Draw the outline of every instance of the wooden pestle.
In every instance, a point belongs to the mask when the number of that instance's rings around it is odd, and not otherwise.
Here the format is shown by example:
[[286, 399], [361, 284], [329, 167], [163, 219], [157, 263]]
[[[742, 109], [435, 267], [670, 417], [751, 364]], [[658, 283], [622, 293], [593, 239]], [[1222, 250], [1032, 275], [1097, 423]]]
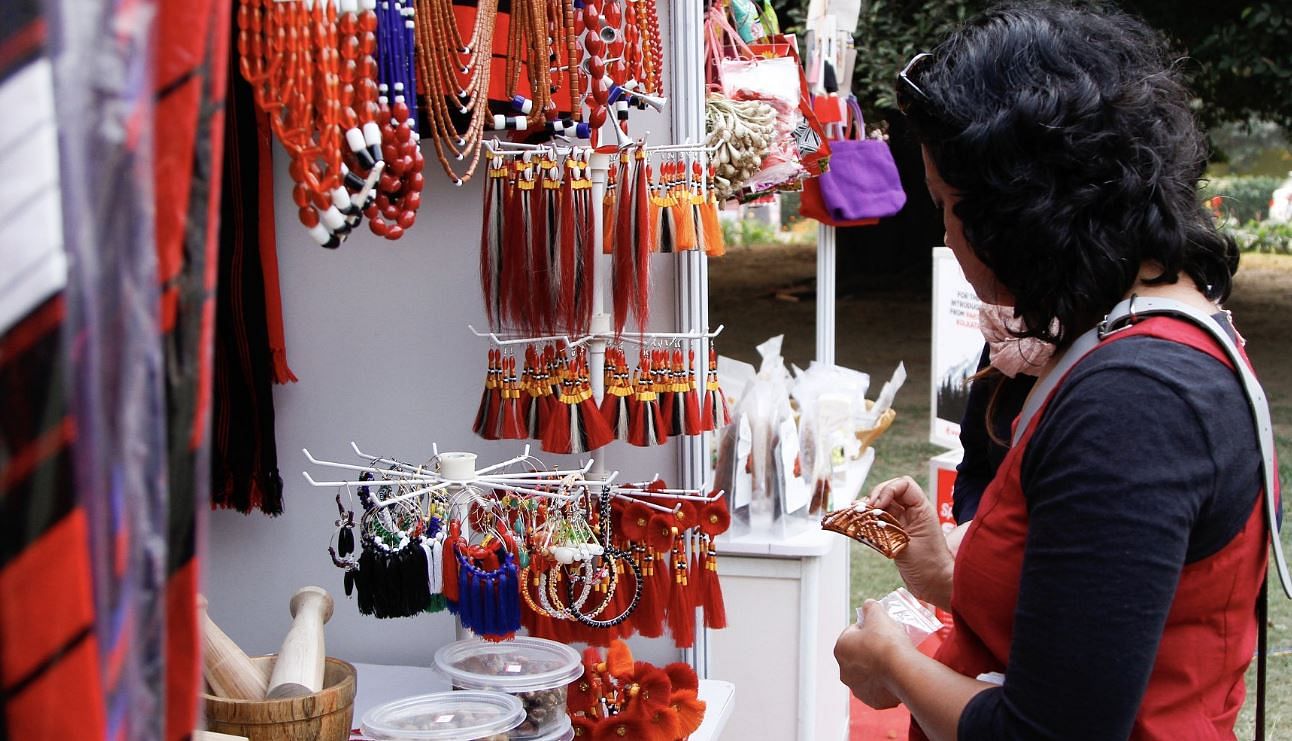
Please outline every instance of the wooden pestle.
[[213, 622], [207, 613], [207, 599], [199, 594], [198, 605], [201, 616], [203, 645], [203, 675], [215, 695], [223, 698], [243, 700], [264, 700], [269, 679], [265, 671], [255, 665], [236, 643]]
[[280, 648], [269, 682], [267, 697], [273, 699], [296, 697], [316, 693], [322, 690], [325, 656], [324, 625], [333, 614], [334, 602], [327, 591], [318, 586], [307, 586], [297, 591], [290, 602], [293, 623]]

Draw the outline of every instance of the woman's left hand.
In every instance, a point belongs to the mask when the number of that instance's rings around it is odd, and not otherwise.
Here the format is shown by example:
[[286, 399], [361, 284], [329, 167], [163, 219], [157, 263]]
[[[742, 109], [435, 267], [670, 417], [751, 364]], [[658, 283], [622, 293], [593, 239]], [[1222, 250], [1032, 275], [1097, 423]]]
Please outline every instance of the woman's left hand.
[[872, 708], [883, 709], [896, 706], [900, 701], [890, 688], [891, 664], [905, 650], [914, 650], [906, 633], [886, 612], [878, 602], [868, 599], [863, 606], [863, 621], [861, 625], [850, 625], [839, 637], [834, 648], [834, 654], [840, 668], [840, 679], [857, 698]]

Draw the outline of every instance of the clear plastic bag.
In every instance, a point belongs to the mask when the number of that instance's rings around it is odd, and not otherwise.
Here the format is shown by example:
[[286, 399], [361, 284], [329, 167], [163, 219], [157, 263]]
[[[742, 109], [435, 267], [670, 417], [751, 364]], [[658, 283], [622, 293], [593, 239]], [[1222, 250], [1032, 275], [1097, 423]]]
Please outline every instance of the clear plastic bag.
[[[902, 626], [914, 645], [918, 645], [929, 636], [944, 627], [943, 623], [922, 603], [903, 587], [897, 589], [878, 600], [889, 616]], [[856, 611], [858, 626], [864, 623], [864, 612], [859, 606]]]
[[804, 124], [800, 106], [801, 91], [799, 78], [801, 73], [797, 61], [789, 56], [768, 59], [728, 59], [721, 62], [723, 94], [734, 100], [758, 100], [772, 107], [776, 114], [773, 137], [766, 150], [759, 172], [745, 182], [745, 187], [758, 192], [807, 177], [795, 141], [795, 132]]

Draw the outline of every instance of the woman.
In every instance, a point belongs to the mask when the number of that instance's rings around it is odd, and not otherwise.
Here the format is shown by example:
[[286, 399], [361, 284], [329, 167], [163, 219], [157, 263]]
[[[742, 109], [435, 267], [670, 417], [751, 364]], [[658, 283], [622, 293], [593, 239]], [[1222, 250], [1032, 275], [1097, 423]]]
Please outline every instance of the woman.
[[[911, 592], [954, 613], [955, 627], [933, 659], [922, 655], [875, 602], [865, 604], [863, 623], [844, 631], [835, 648], [842, 679], [861, 700], [876, 708], [905, 703], [913, 716], [912, 736], [940, 739], [1077, 738], [1231, 738], [1257, 636], [1256, 604], [1265, 571], [1267, 531], [1261, 453], [1248, 395], [1218, 341], [1191, 320], [1163, 316], [1137, 321], [1133, 306], [1126, 327], [1069, 356], [1073, 343], [1132, 295], [1144, 306], [1168, 298], [1233, 332], [1221, 307], [1238, 261], [1233, 241], [1218, 234], [1195, 195], [1206, 150], [1189, 108], [1189, 98], [1156, 33], [1116, 10], [1062, 5], [1012, 5], [989, 11], [907, 65], [899, 77], [899, 102], [923, 142], [928, 187], [945, 220], [946, 240], [982, 301], [1013, 306], [1028, 336], [1055, 343], [1059, 351], [1043, 368], [1009, 449], [953, 559], [925, 493], [909, 477], [876, 486], [870, 501], [896, 516], [912, 537], [896, 564]], [[977, 677], [1002, 672], [1001, 687]]]

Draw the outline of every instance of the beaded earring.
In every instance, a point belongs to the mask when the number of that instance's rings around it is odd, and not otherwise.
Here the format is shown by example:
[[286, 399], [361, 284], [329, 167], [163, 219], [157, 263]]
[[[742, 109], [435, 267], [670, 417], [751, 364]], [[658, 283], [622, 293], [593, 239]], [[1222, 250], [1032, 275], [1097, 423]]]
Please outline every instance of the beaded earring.
[[340, 492], [335, 497], [338, 509], [338, 518], [334, 523], [337, 530], [334, 536], [336, 542], [335, 546], [329, 543], [328, 552], [335, 566], [344, 570], [343, 584], [345, 593], [347, 597], [351, 596], [355, 585], [355, 572], [358, 567], [358, 559], [353, 556], [356, 546], [354, 531], [356, 527], [356, 523], [353, 510], [345, 507], [342, 502]]
[[[641, 571], [628, 552], [613, 545], [610, 532], [611, 514], [611, 492], [605, 488], [598, 494], [602, 547], [602, 553], [597, 557], [600, 561], [598, 577], [607, 581], [607, 596], [601, 607], [585, 613], [579, 608], [571, 607], [571, 612], [579, 622], [591, 628], [610, 628], [618, 626], [630, 617], [637, 608], [643, 587]], [[632, 597], [628, 604], [617, 614], [603, 618], [599, 617], [612, 602], [615, 590], [622, 587], [617, 583], [621, 567], [626, 567], [632, 574]], [[567, 586], [568, 595], [573, 601], [575, 585], [571, 581]]]
[[381, 618], [408, 617], [424, 611], [430, 605], [429, 572], [426, 550], [421, 546], [426, 535], [425, 525], [419, 518], [395, 511], [378, 501], [376, 506], [366, 511], [359, 521], [362, 547], [355, 579], [360, 613]]
[[510, 640], [520, 627], [520, 596], [519, 577], [513, 545], [511, 552], [504, 548], [504, 538], [497, 538], [482, 546], [471, 546], [459, 538], [453, 545], [453, 556], [457, 561], [458, 592], [457, 613], [462, 625], [488, 641]]

